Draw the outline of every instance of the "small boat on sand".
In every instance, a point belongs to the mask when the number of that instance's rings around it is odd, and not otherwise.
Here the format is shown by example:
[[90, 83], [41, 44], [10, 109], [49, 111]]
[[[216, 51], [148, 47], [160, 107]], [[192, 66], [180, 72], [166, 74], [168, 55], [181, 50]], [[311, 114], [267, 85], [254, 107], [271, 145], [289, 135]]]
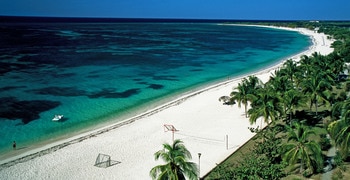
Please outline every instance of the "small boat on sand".
[[55, 115], [53, 119], [51, 120], [54, 121], [61, 121], [59, 120], [63, 119], [64, 116], [62, 115]]

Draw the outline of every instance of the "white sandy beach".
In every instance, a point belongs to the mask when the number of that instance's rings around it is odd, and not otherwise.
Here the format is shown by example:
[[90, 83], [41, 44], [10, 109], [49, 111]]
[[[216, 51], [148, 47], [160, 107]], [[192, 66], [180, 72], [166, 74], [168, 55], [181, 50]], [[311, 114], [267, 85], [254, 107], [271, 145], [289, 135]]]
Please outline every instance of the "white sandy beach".
[[[133, 122], [125, 124], [117, 128], [113, 124], [107, 132], [98, 133], [109, 127], [68, 139], [62, 142], [57, 142], [24, 154], [1, 161], [0, 165], [25, 156], [54, 146], [59, 148], [47, 150], [45, 155], [37, 154], [22, 161], [14, 162], [10, 167], [0, 166], [0, 179], [93, 179], [150, 179], [149, 172], [155, 165], [164, 164], [161, 160], [155, 162], [153, 154], [162, 148], [162, 143], [172, 143], [172, 132], [164, 132], [164, 124], [172, 124], [178, 131], [174, 133], [175, 139], [181, 139], [192, 154], [192, 162], [199, 163], [198, 153], [202, 154], [200, 158], [200, 173], [201, 177], [206, 174], [246, 142], [255, 135], [248, 128], [260, 125], [260, 121], [255, 125], [251, 125], [244, 115], [244, 107], [238, 109], [237, 105], [227, 106], [218, 101], [220, 96], [229, 95], [235, 86], [241, 81], [240, 77], [188, 95], [152, 111], [146, 115], [134, 118]], [[302, 55], [310, 55], [314, 52], [318, 52], [324, 55], [331, 53], [333, 50], [330, 46], [332, 42], [323, 34], [318, 34], [306, 29], [282, 29], [298, 31], [313, 38], [314, 45], [307, 51], [290, 58], [297, 60]], [[100, 168], [93, 166], [99, 153], [111, 155], [112, 160], [120, 162], [107, 168]], [[254, 74], [264, 82], [268, 80], [272, 72], [282, 64], [280, 64]]]

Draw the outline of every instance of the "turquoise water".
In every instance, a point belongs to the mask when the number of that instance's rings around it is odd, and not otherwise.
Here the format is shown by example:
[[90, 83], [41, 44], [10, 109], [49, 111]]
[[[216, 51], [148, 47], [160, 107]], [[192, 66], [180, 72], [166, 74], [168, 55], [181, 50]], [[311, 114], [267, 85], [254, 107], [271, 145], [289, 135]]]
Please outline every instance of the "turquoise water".
[[[257, 27], [220, 25], [216, 24], [194, 23], [60, 23], [53, 24], [26, 23], [27, 24], [15, 23], [1, 25], [0, 50], [1, 75], [0, 84], [1, 93], [0, 118], [0, 152], [11, 151], [13, 139], [20, 146], [34, 146], [35, 144], [65, 138], [86, 130], [96, 128], [106, 124], [117, 122], [153, 107], [160, 102], [188, 91], [233, 77], [255, 71], [274, 64], [284, 58], [305, 50], [311, 43], [309, 38], [296, 32]], [[55, 114], [64, 114], [66, 118], [61, 122], [52, 122], [51, 120]]]

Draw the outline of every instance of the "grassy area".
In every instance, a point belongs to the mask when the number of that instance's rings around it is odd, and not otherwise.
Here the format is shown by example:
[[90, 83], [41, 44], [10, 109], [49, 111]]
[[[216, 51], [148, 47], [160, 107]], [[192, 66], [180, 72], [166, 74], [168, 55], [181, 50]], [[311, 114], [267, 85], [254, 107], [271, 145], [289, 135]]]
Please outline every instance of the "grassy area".
[[238, 149], [231, 155], [229, 157], [216, 167], [203, 178], [205, 180], [209, 180], [220, 179], [220, 174], [217, 174], [215, 170], [216, 170], [219, 168], [225, 168], [232, 165], [233, 164], [235, 164], [241, 161], [242, 161], [245, 156], [246, 153], [247, 155], [250, 151], [251, 152], [255, 145], [256, 141], [254, 137], [248, 141]]

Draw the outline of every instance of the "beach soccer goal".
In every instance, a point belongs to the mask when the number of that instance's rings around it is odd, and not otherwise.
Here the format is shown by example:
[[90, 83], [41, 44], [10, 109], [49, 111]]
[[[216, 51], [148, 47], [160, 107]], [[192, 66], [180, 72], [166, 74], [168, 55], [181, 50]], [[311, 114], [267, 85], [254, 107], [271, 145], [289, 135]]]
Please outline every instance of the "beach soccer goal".
[[98, 154], [97, 158], [96, 159], [95, 164], [94, 166], [107, 168], [107, 167], [111, 166], [111, 157], [109, 155], [103, 154]]

